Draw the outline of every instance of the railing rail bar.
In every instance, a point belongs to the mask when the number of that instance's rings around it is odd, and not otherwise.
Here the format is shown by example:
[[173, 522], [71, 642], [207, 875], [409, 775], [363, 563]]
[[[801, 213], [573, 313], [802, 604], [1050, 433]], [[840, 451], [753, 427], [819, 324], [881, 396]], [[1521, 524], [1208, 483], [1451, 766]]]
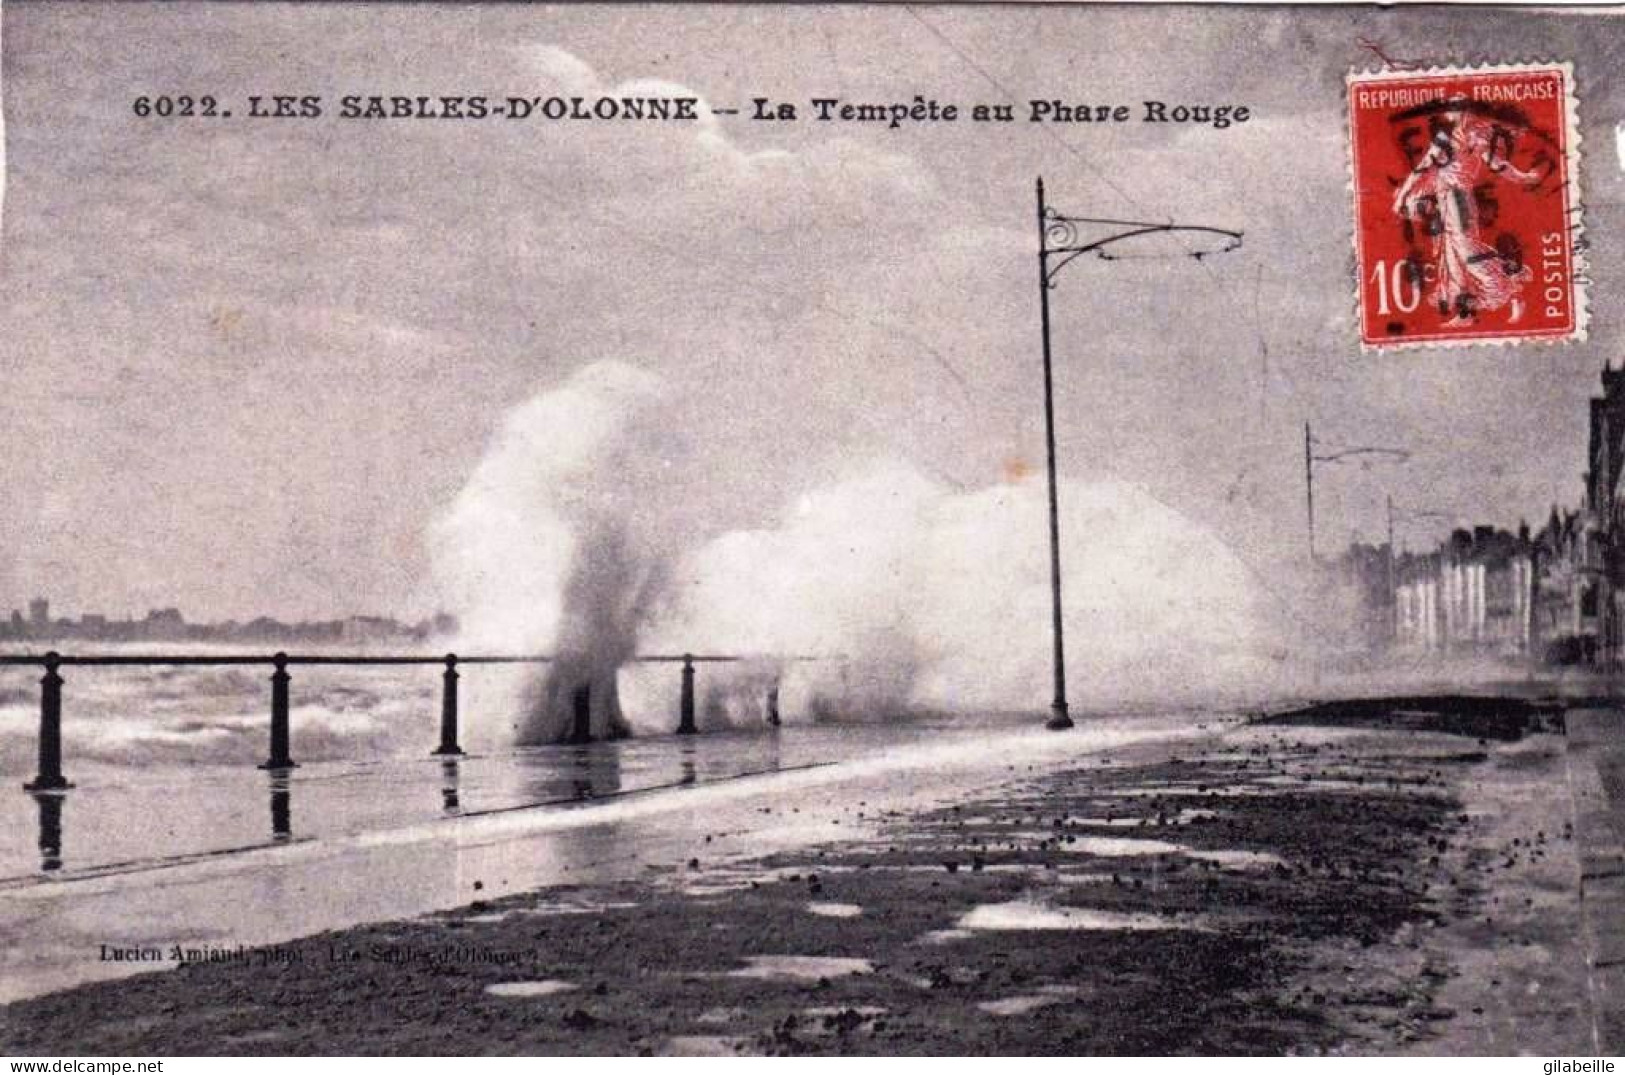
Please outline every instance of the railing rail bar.
[[[49, 796], [73, 787], [62, 773], [62, 668], [66, 666], [121, 666], [125, 667], [182, 666], [271, 666], [270, 750], [261, 768], [278, 774], [297, 767], [291, 752], [291, 666], [402, 666], [443, 666], [440, 745], [431, 753], [444, 757], [464, 754], [458, 742], [460, 664], [543, 664], [560, 659], [554, 655], [532, 654], [351, 654], [227, 653], [65, 654], [53, 649], [40, 653], [0, 653], [0, 666], [36, 666], [45, 670], [40, 682], [39, 766], [35, 779], [24, 784], [25, 790]], [[845, 655], [814, 655], [658, 654], [631, 655], [627, 662], [680, 664], [681, 678], [678, 734], [696, 734], [696, 664], [756, 661], [779, 663], [847, 659]], [[589, 682], [578, 687], [574, 696], [575, 723], [570, 742], [591, 741]], [[778, 679], [776, 675], [765, 701], [767, 723], [775, 727], [780, 724]]]
[[[539, 664], [556, 662], [558, 658], [552, 655], [461, 654], [417, 655], [343, 655], [289, 654], [279, 657], [273, 654], [168, 654], [152, 655], [130, 654], [0, 654], [0, 666], [44, 666], [53, 662], [65, 666], [251, 666], [284, 664], [288, 666], [443, 665], [453, 655], [457, 664]], [[629, 661], [637, 663], [668, 663], [813, 662], [847, 659], [845, 655], [790, 655], [786, 656], [714, 654], [649, 654], [632, 656]]]

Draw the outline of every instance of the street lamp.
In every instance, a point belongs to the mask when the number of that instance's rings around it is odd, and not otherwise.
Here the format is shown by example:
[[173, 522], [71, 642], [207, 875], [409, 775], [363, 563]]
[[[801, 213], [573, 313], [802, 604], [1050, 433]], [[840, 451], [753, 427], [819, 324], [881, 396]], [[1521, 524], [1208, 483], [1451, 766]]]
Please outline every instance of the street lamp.
[[1335, 448], [1317, 454], [1316, 448], [1321, 442], [1313, 435], [1310, 422], [1304, 423], [1304, 450], [1306, 485], [1308, 549], [1311, 566], [1316, 562], [1314, 494], [1314, 469], [1316, 463], [1333, 464], [1357, 460], [1368, 467], [1373, 458], [1402, 463], [1410, 459], [1410, 452], [1404, 449], [1379, 446], [1360, 446]]
[[1048, 514], [1052, 610], [1054, 696], [1047, 728], [1061, 731], [1075, 725], [1068, 713], [1065, 679], [1057, 479], [1050, 328], [1049, 293], [1060, 270], [1085, 253], [1094, 253], [1102, 260], [1116, 260], [1108, 246], [1139, 237], [1171, 233], [1201, 236], [1212, 249], [1182, 251], [1195, 259], [1240, 248], [1243, 233], [1205, 226], [1065, 216], [1046, 206], [1042, 178], [1037, 179], [1037, 203], [1047, 471], [1048, 481]]
[[1464, 517], [1459, 513], [1420, 509], [1412, 509], [1396, 506], [1390, 493], [1387, 499], [1387, 529], [1390, 548], [1395, 550], [1395, 522], [1446, 522], [1453, 523]]

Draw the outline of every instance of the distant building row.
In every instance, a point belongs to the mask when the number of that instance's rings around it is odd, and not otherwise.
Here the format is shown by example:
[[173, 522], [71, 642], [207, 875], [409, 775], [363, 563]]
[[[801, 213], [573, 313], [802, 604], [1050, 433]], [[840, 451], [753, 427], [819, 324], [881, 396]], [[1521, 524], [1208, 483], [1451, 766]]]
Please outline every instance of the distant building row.
[[1371, 633], [1404, 651], [1530, 657], [1557, 664], [1620, 664], [1625, 654], [1625, 516], [1618, 491], [1625, 464], [1625, 371], [1604, 366], [1602, 396], [1591, 401], [1588, 462], [1583, 506], [1570, 512], [1555, 508], [1537, 534], [1524, 524], [1514, 533], [1487, 526], [1456, 530], [1435, 552], [1394, 556], [1388, 546], [1355, 545], [1344, 558], [1344, 571], [1361, 589]]
[[456, 634], [457, 618], [444, 613], [410, 624], [387, 617], [353, 616], [335, 620], [287, 623], [263, 616], [246, 622], [188, 623], [178, 608], [152, 609], [141, 619], [113, 619], [89, 612], [76, 619], [52, 619], [48, 600], [38, 597], [30, 602], [27, 615], [13, 609], [9, 621], [0, 621], [0, 641], [52, 641], [75, 640], [110, 642], [155, 641], [354, 643], [382, 641], [417, 641]]

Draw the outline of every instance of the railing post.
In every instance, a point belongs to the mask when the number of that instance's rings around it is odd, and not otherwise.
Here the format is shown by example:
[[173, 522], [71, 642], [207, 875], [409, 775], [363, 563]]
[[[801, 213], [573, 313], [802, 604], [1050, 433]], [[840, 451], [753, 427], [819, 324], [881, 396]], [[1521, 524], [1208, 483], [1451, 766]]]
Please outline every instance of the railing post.
[[275, 669], [270, 679], [272, 687], [270, 736], [270, 757], [259, 768], [266, 770], [288, 769], [297, 767], [289, 755], [289, 685], [291, 677], [287, 670], [287, 654], [279, 651], [273, 657]]
[[695, 671], [691, 654], [684, 654], [681, 673], [680, 716], [677, 734], [694, 734], [698, 731], [695, 722]]
[[578, 745], [592, 742], [591, 721], [591, 682], [581, 683], [572, 694], [572, 730], [567, 742]]
[[50, 791], [67, 789], [72, 786], [65, 778], [61, 770], [61, 689], [63, 680], [59, 673], [60, 655], [54, 650], [45, 655], [45, 674], [41, 680], [40, 727], [38, 745], [38, 771], [34, 780], [23, 786], [30, 791]]
[[780, 705], [780, 684], [776, 682], [767, 690], [766, 707], [766, 721], [769, 726], [776, 727], [781, 726]]
[[444, 686], [440, 736], [440, 744], [432, 755], [443, 756], [464, 754], [458, 743], [458, 686], [459, 674], [456, 669], [457, 658], [454, 653], [448, 653], [445, 658]]

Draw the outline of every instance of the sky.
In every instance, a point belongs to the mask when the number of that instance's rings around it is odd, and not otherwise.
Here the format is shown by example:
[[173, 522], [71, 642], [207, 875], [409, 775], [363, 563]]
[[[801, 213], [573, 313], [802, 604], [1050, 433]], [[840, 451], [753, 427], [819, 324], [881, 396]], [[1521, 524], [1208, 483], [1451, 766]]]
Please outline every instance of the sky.
[[[647, 6], [88, 4], [10, 1], [0, 34], [6, 153], [0, 301], [0, 608], [44, 594], [65, 614], [178, 605], [193, 619], [433, 612], [428, 534], [477, 465], [506, 413], [597, 361], [629, 362], [669, 384], [672, 485], [695, 532], [762, 525], [792, 501], [875, 458], [901, 459], [950, 487], [973, 491], [1041, 469], [1043, 450], [1033, 184], [1042, 174], [1053, 205], [1075, 215], [1181, 221], [1245, 231], [1242, 250], [1205, 261], [1160, 257], [1069, 265], [1052, 294], [1059, 460], [1068, 478], [1129, 481], [1218, 536], [1265, 578], [1304, 559], [1303, 424], [1329, 448], [1370, 443], [1407, 449], [1408, 463], [1324, 467], [1315, 488], [1321, 549], [1382, 535], [1385, 495], [1406, 509], [1510, 526], [1580, 499], [1588, 399], [1604, 360], [1620, 359], [1621, 175], [1614, 128], [1625, 119], [1620, 16], [1587, 11], [1008, 6]], [[1587, 342], [1364, 354], [1357, 345], [1344, 75], [1377, 63], [1371, 42], [1392, 57], [1439, 64], [1535, 58], [1574, 62], [1583, 142], [1580, 183], [1593, 286]], [[1032, 98], [1138, 105], [1145, 99], [1248, 106], [1240, 125], [842, 124], [707, 115], [697, 124], [340, 120], [330, 112], [346, 94], [696, 94], [713, 107], [750, 109], [750, 99], [1020, 103]], [[138, 95], [214, 94], [234, 118], [166, 120], [133, 114]], [[248, 95], [323, 95], [330, 114], [315, 120], [246, 119]], [[1411, 548], [1441, 536], [1434, 521], [1401, 526]]]

